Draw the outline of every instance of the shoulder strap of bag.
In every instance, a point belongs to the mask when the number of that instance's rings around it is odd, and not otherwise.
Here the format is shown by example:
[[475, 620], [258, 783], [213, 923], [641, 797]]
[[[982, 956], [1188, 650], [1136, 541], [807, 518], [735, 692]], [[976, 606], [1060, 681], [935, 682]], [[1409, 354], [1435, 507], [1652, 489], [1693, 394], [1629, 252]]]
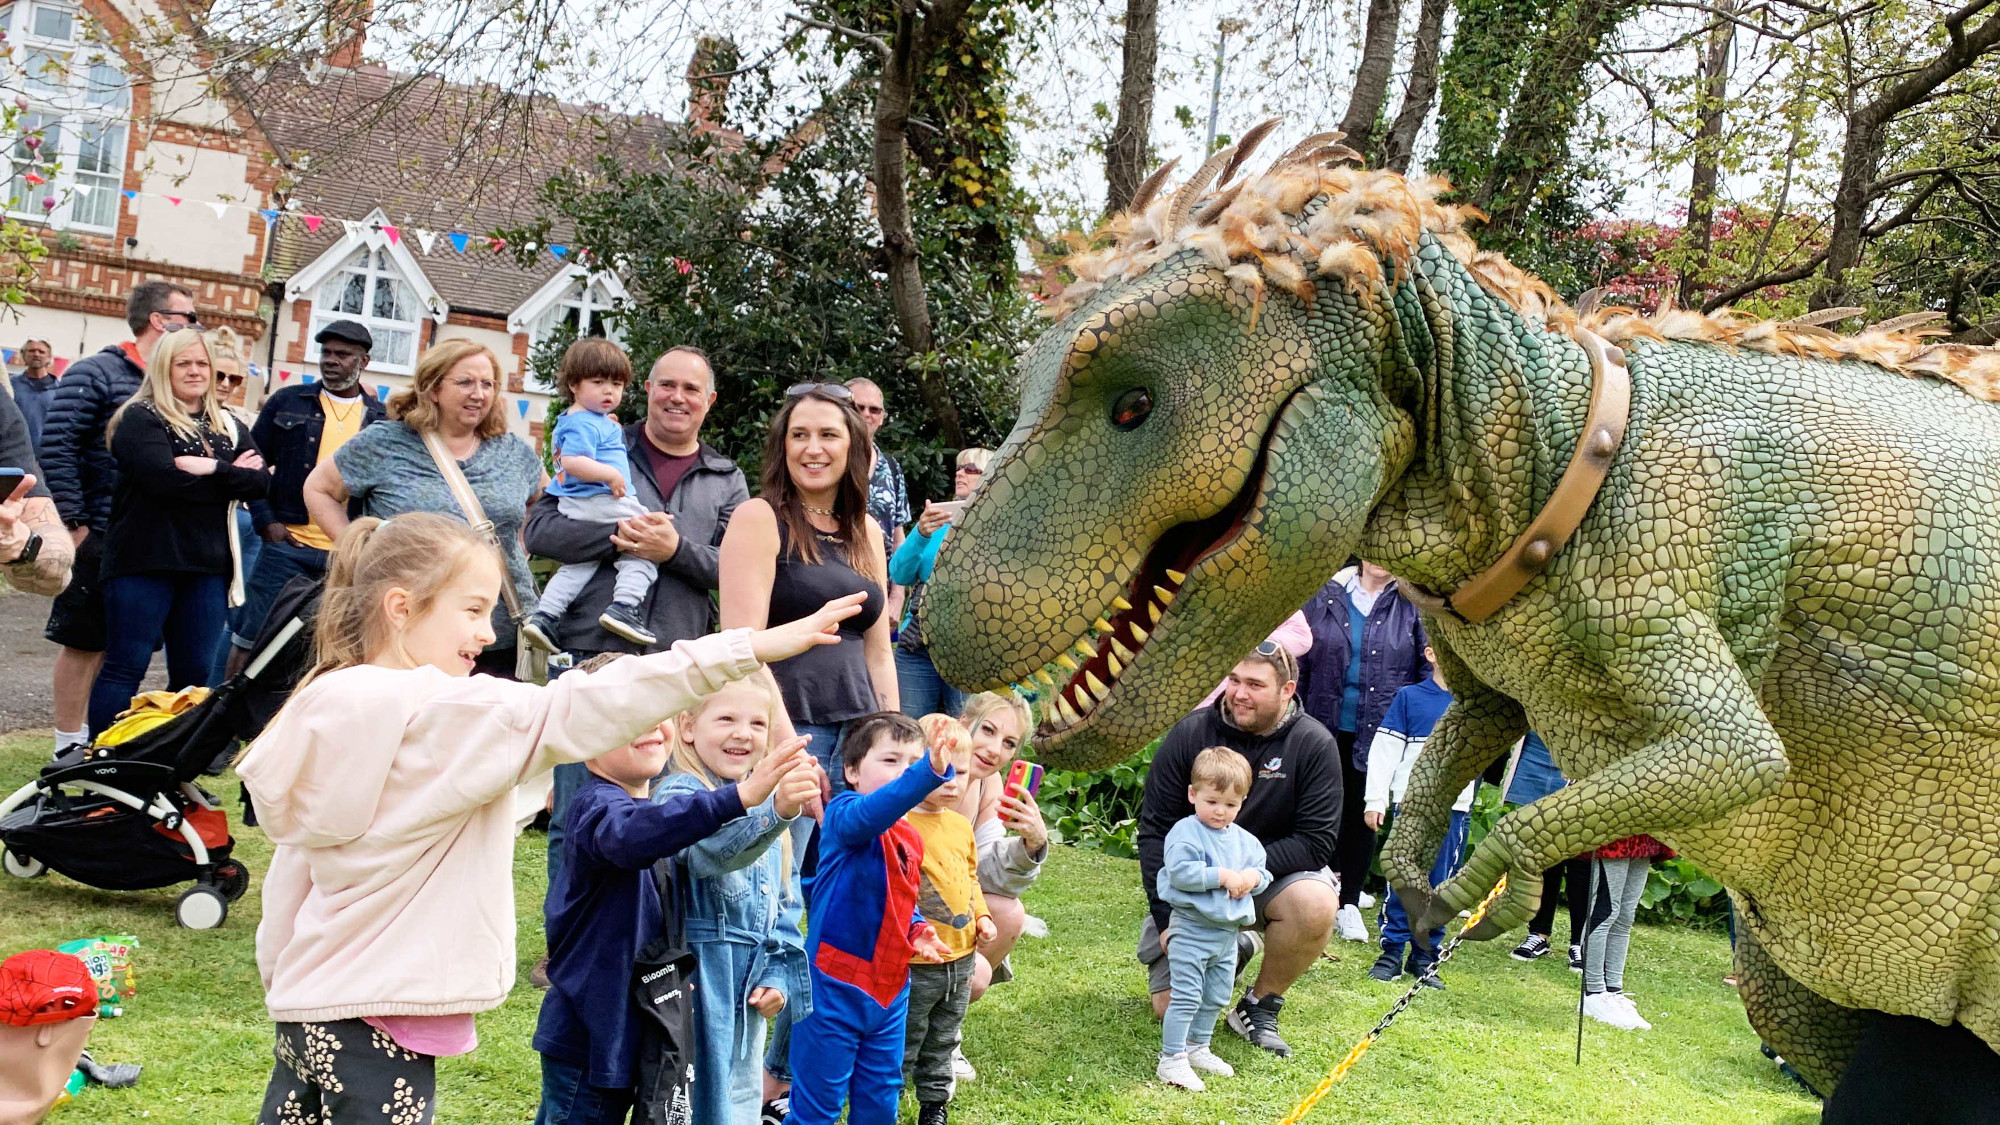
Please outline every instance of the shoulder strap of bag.
[[[445, 446], [440, 435], [434, 432], [423, 432], [422, 439], [453, 496], [455, 502], [473, 528], [497, 549], [505, 553], [498, 541], [494, 525], [488, 519], [456, 460]], [[524, 615], [510, 577], [502, 579], [501, 592], [512, 618], [518, 622]]]

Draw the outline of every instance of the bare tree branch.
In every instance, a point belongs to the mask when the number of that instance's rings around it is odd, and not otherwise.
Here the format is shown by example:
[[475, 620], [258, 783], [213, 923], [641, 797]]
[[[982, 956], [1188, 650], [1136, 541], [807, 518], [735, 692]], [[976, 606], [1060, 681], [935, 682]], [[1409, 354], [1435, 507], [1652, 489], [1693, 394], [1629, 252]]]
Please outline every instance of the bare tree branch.
[[820, 20], [795, 12], [789, 12], [785, 15], [786, 20], [841, 36], [872, 47], [885, 62], [889, 60], [892, 54], [889, 44], [877, 36], [866, 32]]

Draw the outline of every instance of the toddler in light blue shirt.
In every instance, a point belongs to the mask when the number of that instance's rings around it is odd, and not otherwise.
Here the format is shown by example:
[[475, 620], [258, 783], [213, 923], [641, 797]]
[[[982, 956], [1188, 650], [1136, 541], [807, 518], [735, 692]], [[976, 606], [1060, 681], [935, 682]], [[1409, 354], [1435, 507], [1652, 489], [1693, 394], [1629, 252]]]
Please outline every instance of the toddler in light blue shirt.
[[1203, 750], [1192, 763], [1188, 793], [1196, 813], [1179, 821], [1167, 834], [1156, 892], [1172, 909], [1170, 924], [1162, 939], [1171, 972], [1171, 997], [1163, 1021], [1163, 1045], [1155, 1076], [1166, 1083], [1197, 1091], [1205, 1088], [1198, 1071], [1226, 1078], [1234, 1069], [1211, 1052], [1210, 1043], [1217, 1018], [1232, 998], [1238, 930], [1255, 923], [1254, 897], [1271, 883], [1262, 843], [1235, 822], [1251, 783], [1250, 762], [1233, 749], [1218, 746]]
[[[648, 513], [632, 487], [632, 470], [623, 430], [614, 415], [633, 373], [623, 349], [605, 339], [588, 338], [576, 341], [564, 354], [559, 375], [560, 388], [574, 403], [557, 421], [550, 439], [558, 471], [546, 490], [558, 498], [558, 510], [565, 519], [612, 524]], [[658, 565], [646, 558], [622, 552], [612, 561], [616, 574], [612, 600], [597, 620], [601, 627], [637, 645], [652, 646], [659, 642], [647, 625], [642, 606], [657, 579]], [[557, 650], [558, 625], [601, 564], [592, 561], [563, 564], [551, 577], [538, 600], [537, 608], [521, 626], [528, 641], [551, 652]]]

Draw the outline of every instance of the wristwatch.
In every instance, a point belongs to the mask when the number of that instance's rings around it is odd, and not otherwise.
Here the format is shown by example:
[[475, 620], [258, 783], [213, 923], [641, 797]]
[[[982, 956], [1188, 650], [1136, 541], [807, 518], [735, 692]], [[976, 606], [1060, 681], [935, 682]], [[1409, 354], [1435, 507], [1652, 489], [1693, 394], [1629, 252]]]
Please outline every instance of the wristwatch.
[[43, 538], [40, 533], [31, 531], [27, 540], [18, 556], [9, 561], [5, 565], [23, 565], [33, 563], [37, 559], [43, 543]]

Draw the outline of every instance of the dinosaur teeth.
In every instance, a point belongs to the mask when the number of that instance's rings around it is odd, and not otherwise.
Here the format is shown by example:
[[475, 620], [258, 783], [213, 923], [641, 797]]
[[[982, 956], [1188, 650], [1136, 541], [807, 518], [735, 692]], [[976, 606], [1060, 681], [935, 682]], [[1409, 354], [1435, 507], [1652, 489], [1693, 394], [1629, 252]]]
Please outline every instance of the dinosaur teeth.
[[1154, 624], [1158, 623], [1163, 613], [1163, 609], [1161, 605], [1155, 602], [1148, 605], [1148, 612], [1151, 620]]
[[1113, 631], [1112, 626], [1106, 619], [1099, 617], [1092, 625], [1093, 630], [1099, 633], [1109, 633]]
[[[1113, 659], [1121, 660], [1129, 665], [1135, 658], [1134, 653], [1117, 640], [1115, 636], [1111, 639], [1111, 655]], [[1113, 669], [1113, 675], [1118, 675], [1118, 668], [1114, 664]]]
[[1122, 596], [1114, 596], [1111, 603], [1112, 607], [1119, 612], [1127, 612], [1131, 611], [1133, 607], [1131, 603]]
[[1121, 675], [1124, 667], [1115, 651], [1121, 647], [1114, 641], [1112, 646], [1114, 651], [1106, 655], [1107, 665], [1110, 674], [1114, 679]]
[[1080, 721], [1080, 717], [1069, 703], [1066, 697], [1058, 695], [1055, 701], [1056, 712], [1062, 717], [1065, 726], [1074, 725]]
[[1086, 662], [1094, 658], [1097, 654], [1095, 647], [1080, 639], [1074, 646], [1074, 651]]
[[1084, 682], [1095, 697], [1100, 700], [1108, 696], [1108, 688], [1090, 671], [1086, 669], [1083, 674]]
[[[1130, 629], [1137, 644], [1143, 646], [1148, 642], [1150, 634], [1135, 621], [1129, 624]], [[1153, 617], [1157, 623], [1157, 614]]]
[[1177, 596], [1175, 592], [1164, 588], [1156, 588], [1154, 592], [1155, 596], [1163, 607], [1171, 605]]
[[1166, 569], [1165, 574], [1173, 584], [1178, 587], [1186, 582], [1187, 574], [1171, 569]]
[[1057, 687], [1054, 680], [1045, 669], [1038, 669], [1034, 674], [1033, 678], [1037, 684], [1041, 686], [1045, 693], [1054, 692]]
[[1066, 651], [1055, 658], [1054, 663], [1068, 671], [1073, 673], [1080, 670], [1080, 666]]
[[1081, 683], [1076, 683], [1071, 685], [1075, 695], [1078, 712], [1088, 712], [1098, 701], [1098, 697]]

